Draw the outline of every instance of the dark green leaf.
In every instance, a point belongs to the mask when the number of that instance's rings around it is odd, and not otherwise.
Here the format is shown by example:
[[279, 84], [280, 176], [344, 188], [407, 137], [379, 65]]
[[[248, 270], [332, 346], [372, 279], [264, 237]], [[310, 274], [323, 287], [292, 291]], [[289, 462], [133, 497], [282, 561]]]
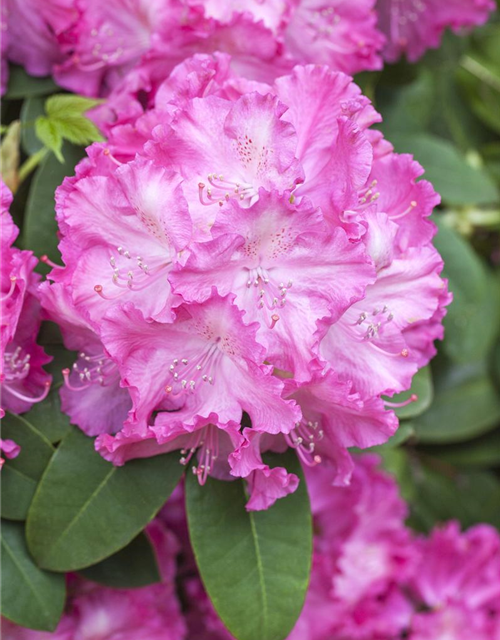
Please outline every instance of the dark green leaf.
[[60, 163], [64, 163], [64, 158], [62, 152], [62, 144], [63, 140], [62, 133], [55, 123], [55, 122], [43, 116], [39, 116], [35, 122], [35, 131], [36, 135], [43, 145], [53, 152]]
[[444, 361], [434, 376], [434, 400], [429, 410], [411, 421], [420, 443], [453, 443], [476, 437], [494, 428], [500, 417], [500, 397], [487, 373], [484, 364], [464, 365]]
[[81, 575], [90, 580], [109, 587], [128, 589], [137, 588], [159, 582], [161, 579], [154, 550], [146, 534], [141, 533], [128, 545], [120, 551], [99, 563], [81, 571]]
[[399, 153], [412, 153], [415, 158], [425, 169], [425, 178], [431, 182], [436, 190], [441, 195], [444, 202], [453, 205], [480, 204], [488, 204], [497, 200], [499, 196], [495, 183], [484, 169], [477, 168], [468, 163], [463, 155], [450, 143], [436, 136], [425, 134], [409, 134], [399, 133], [391, 135], [391, 141]]
[[426, 447], [423, 451], [447, 463], [459, 466], [474, 467], [481, 467], [500, 466], [500, 428], [479, 438], [470, 440], [465, 443], [440, 447]]
[[439, 216], [435, 216], [439, 227], [439, 232], [433, 241], [444, 260], [443, 276], [449, 279], [449, 287], [454, 297], [444, 320], [445, 332], [444, 351], [455, 361], [461, 363], [484, 359], [494, 343], [500, 329], [500, 288], [470, 245], [453, 230], [444, 225]]
[[238, 640], [281, 640], [287, 637], [301, 611], [307, 587], [310, 567], [312, 543], [311, 518], [307, 492], [300, 468], [294, 453], [289, 451], [286, 455], [272, 457], [274, 462], [299, 475], [301, 480], [298, 490], [293, 494], [279, 500], [268, 511], [246, 512], [245, 505], [247, 498], [242, 480], [226, 482], [209, 478], [202, 488], [193, 474], [188, 474], [186, 481], [186, 500], [190, 537], [204, 584], [215, 608], [226, 626]]
[[65, 598], [65, 576], [47, 572], [40, 569], [34, 564], [27, 550], [24, 537], [24, 525], [17, 523], [2, 521], [1, 530], [2, 549], [1, 558], [2, 595], [1, 604], [1, 614], [11, 621], [26, 627], [46, 631], [54, 631], [62, 614]]
[[[37, 171], [31, 187], [26, 210], [23, 234], [23, 245], [31, 250], [39, 257], [45, 254], [53, 261], [60, 262], [60, 255], [57, 248], [58, 242], [57, 232], [58, 228], [55, 218], [54, 201], [54, 194], [56, 189], [67, 175], [72, 175], [76, 164], [83, 156], [83, 150], [66, 144], [64, 148], [65, 164], [60, 164], [55, 157], [51, 154], [46, 157]], [[47, 273], [50, 269], [44, 265], [40, 265], [40, 271]]]
[[58, 88], [51, 77], [34, 77], [27, 74], [21, 66], [14, 65], [10, 65], [9, 72], [9, 76], [7, 92], [4, 98], [11, 99], [20, 99], [38, 96], [42, 96], [51, 93]]
[[408, 419], [419, 415], [429, 408], [432, 402], [433, 394], [432, 375], [430, 365], [419, 370], [413, 378], [411, 388], [409, 391], [398, 394], [389, 399], [390, 402], [398, 403], [405, 402], [415, 393], [418, 399], [403, 407], [394, 409], [396, 414], [400, 419]]
[[61, 382], [52, 386], [52, 388], [46, 399], [42, 402], [35, 404], [25, 417], [37, 426], [38, 430], [52, 443], [56, 443], [62, 440], [69, 430], [70, 426], [70, 422], [68, 416], [61, 411], [61, 406], [59, 393]]
[[73, 427], [59, 446], [41, 480], [30, 508], [27, 523], [27, 538], [29, 548], [39, 566], [56, 571], [73, 571], [93, 565], [115, 553], [131, 542], [161, 508], [176, 485], [183, 471], [177, 453], [130, 461], [122, 467], [116, 467], [102, 458], [94, 449], [94, 441]]
[[34, 125], [37, 118], [44, 113], [44, 99], [40, 97], [33, 97], [24, 101], [21, 110], [21, 127], [22, 125], [21, 138], [23, 151], [28, 155], [33, 155], [45, 146], [36, 135]]
[[32, 422], [28, 416], [19, 416], [7, 413], [2, 420], [2, 438], [14, 440], [22, 449], [16, 458], [6, 460], [1, 473], [1, 509], [2, 517], [14, 520], [21, 520], [25, 519], [39, 480], [43, 473], [54, 451], [51, 444]]
[[410, 523], [421, 529], [428, 531], [434, 527], [437, 522], [444, 522], [453, 519], [459, 520], [464, 528], [485, 522], [500, 528], [500, 513], [498, 506], [500, 499], [500, 482], [493, 473], [481, 471], [457, 471], [444, 468], [440, 471], [429, 466], [422, 466], [414, 476], [414, 490], [411, 502], [412, 516]]

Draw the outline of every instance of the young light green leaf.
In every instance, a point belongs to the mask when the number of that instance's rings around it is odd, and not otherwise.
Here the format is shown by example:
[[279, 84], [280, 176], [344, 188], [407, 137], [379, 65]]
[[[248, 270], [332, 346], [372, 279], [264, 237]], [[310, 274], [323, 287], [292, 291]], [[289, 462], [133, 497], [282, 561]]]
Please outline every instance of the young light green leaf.
[[128, 589], [137, 588], [160, 582], [161, 579], [154, 550], [146, 534], [140, 533], [134, 540], [120, 551], [99, 563], [79, 572], [86, 579], [114, 588]]
[[76, 428], [72, 428], [59, 446], [40, 481], [28, 514], [27, 525], [27, 537], [29, 549], [39, 566], [56, 571], [73, 571], [88, 567], [101, 561], [125, 547], [155, 516], [167, 499], [181, 477], [183, 470], [176, 453], [130, 461], [122, 467], [117, 467], [106, 461], [95, 451], [93, 439], [87, 437]]
[[2, 521], [1, 528], [1, 569], [2, 590], [1, 609], [1, 614], [11, 621], [28, 628], [46, 631], [52, 631], [56, 628], [63, 611], [65, 599], [65, 576], [47, 572], [40, 569], [35, 565], [27, 550], [24, 535], [24, 526], [20, 523]]
[[50, 96], [46, 101], [45, 106], [47, 115], [52, 119], [63, 119], [68, 116], [80, 116], [89, 110], [97, 106], [103, 102], [102, 100], [89, 98], [72, 94], [58, 94]]
[[312, 532], [310, 508], [305, 484], [299, 464], [294, 453], [289, 451], [284, 456], [271, 455], [273, 463], [283, 466], [301, 477], [300, 485], [295, 493], [279, 500], [266, 511], [248, 512], [244, 509], [247, 498], [242, 480], [221, 481], [210, 478], [202, 488], [193, 474], [188, 474], [186, 481], [186, 503], [190, 536], [198, 566], [205, 586], [215, 608], [230, 632], [239, 640], [284, 640], [292, 629], [301, 611], [308, 583], [312, 548]]
[[62, 154], [62, 145], [63, 139], [62, 134], [55, 122], [44, 116], [39, 116], [35, 122], [35, 131], [38, 138], [47, 148], [53, 152], [60, 163], [64, 163], [64, 158]]
[[50, 442], [30, 419], [29, 415], [19, 416], [7, 412], [2, 421], [2, 438], [14, 440], [22, 449], [16, 458], [6, 460], [1, 472], [1, 513], [2, 517], [14, 520], [21, 520], [25, 519], [39, 480], [43, 473], [54, 451]]

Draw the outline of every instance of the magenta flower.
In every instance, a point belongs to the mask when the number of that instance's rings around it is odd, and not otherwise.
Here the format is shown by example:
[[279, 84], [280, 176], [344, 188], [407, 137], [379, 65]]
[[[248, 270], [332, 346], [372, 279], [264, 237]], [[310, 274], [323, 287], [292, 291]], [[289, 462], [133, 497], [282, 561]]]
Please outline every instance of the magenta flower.
[[480, 640], [492, 640], [500, 627], [500, 538], [497, 530], [487, 525], [477, 525], [462, 533], [457, 523], [451, 522], [441, 528], [435, 529], [428, 539], [421, 540], [419, 546], [421, 556], [410, 584], [415, 596], [427, 610], [414, 615], [410, 638], [419, 640], [440, 634], [462, 640], [473, 638]]
[[18, 234], [18, 230], [7, 210], [13, 198], [3, 181], [0, 186], [2, 199], [0, 216], [2, 257], [1, 270], [1, 286], [0, 309], [2, 321], [0, 329], [0, 383], [2, 394], [2, 411], [8, 410], [14, 413], [22, 413], [28, 411], [32, 404], [45, 398], [50, 388], [51, 378], [42, 367], [52, 360], [36, 342], [41, 320], [37, 288], [40, 277], [32, 271], [38, 262], [30, 251], [23, 251], [11, 246]]
[[[397, 429], [397, 419], [380, 398], [410, 388], [413, 374], [430, 359], [449, 297], [440, 273], [443, 263], [431, 243], [436, 227], [427, 219], [439, 199], [428, 182], [420, 180], [421, 167], [408, 156], [398, 156], [371, 126], [380, 116], [347, 76], [324, 67], [298, 67], [271, 86], [236, 77], [226, 54], [188, 59], [158, 88], [154, 107], [136, 119], [109, 128], [110, 145], [97, 144], [57, 193], [57, 215], [62, 235], [60, 246], [65, 268], [54, 268], [51, 278], [64, 286], [69, 299], [57, 305], [93, 331], [94, 374], [82, 360], [67, 380], [76, 389], [76, 376], [106, 373], [103, 392], [120, 384], [133, 403], [122, 429], [118, 424], [127, 404], [102, 428], [96, 445], [103, 456], [116, 463], [178, 449], [183, 463], [192, 462], [202, 484], [209, 473], [219, 478], [246, 477], [251, 492], [248, 509], [264, 508], [296, 488], [296, 478], [284, 469], [269, 469], [262, 461], [261, 452], [294, 447], [306, 464], [332, 466], [334, 483], [347, 484], [353, 468], [348, 449], [384, 443]], [[90, 433], [98, 433], [76, 406], [71, 408], [74, 420]], [[240, 432], [242, 413], [248, 414], [252, 426]]]
[[377, 0], [377, 12], [379, 16], [379, 26], [387, 38], [387, 43], [384, 53], [384, 58], [389, 62], [395, 62], [404, 52], [411, 63], [419, 59], [428, 48], [438, 48], [444, 30], [448, 27], [458, 32], [464, 28], [477, 26], [486, 22], [490, 13], [495, 7], [495, 3], [491, 0], [449, 0], [445, 2], [438, 0]]

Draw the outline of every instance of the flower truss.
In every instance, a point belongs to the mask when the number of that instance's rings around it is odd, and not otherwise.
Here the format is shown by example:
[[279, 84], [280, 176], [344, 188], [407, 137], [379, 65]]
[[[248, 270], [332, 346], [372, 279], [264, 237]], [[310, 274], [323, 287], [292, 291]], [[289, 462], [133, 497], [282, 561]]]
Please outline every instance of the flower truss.
[[369, 127], [381, 119], [348, 76], [321, 66], [300, 66], [271, 85], [249, 81], [233, 73], [227, 55], [197, 55], [178, 66], [157, 91], [155, 106], [132, 122], [111, 127], [109, 144], [93, 144], [74, 176], [65, 180], [56, 195], [64, 267], [55, 267], [40, 293], [46, 316], [61, 323], [67, 347], [80, 351], [72, 370], [66, 370], [63, 407], [84, 431], [97, 437], [96, 447], [105, 458], [120, 466], [130, 459], [178, 449], [182, 464], [191, 462], [202, 485], [208, 476], [246, 478], [251, 496], [247, 508], [264, 509], [297, 487], [297, 477], [280, 468], [271, 469], [262, 461], [261, 452], [294, 447], [306, 465], [332, 467], [334, 484], [348, 484], [353, 469], [348, 447], [364, 448], [385, 442], [398, 428], [393, 403], [382, 398], [410, 388], [412, 377], [434, 354], [433, 340], [442, 336], [441, 322], [449, 296], [441, 276], [442, 262], [431, 241], [436, 229], [428, 217], [439, 199], [411, 156], [395, 154], [380, 134]]

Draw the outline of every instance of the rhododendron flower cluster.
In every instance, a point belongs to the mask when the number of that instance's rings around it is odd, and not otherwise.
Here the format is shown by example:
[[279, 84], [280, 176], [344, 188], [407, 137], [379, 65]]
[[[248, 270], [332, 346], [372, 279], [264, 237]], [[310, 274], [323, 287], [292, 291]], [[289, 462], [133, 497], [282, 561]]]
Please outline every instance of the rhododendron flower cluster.
[[[6, 410], [15, 413], [22, 413], [28, 411], [32, 404], [45, 398], [50, 388], [51, 378], [42, 367], [51, 360], [36, 342], [41, 322], [41, 310], [37, 295], [37, 288], [40, 276], [32, 271], [38, 262], [31, 251], [22, 251], [12, 245], [18, 234], [18, 230], [8, 211], [13, 196], [2, 181], [0, 185], [1, 193], [0, 224], [2, 259], [1, 263], [0, 332], [0, 389], [1, 393], [0, 414], [2, 418]], [[19, 447], [9, 440], [2, 440], [0, 444], [0, 449], [7, 458], [18, 456]]]
[[[427, 49], [438, 45], [444, 28], [451, 27], [456, 31], [484, 23], [494, 7], [494, 0], [455, 0], [445, 3], [434, 0], [289, 0], [221, 2], [213, 0], [110, 0], [104, 3], [97, 0], [45, 0], [41, 5], [35, 1], [6, 0], [2, 7], [3, 49], [9, 59], [24, 66], [33, 75], [55, 74], [58, 83], [65, 88], [92, 96], [107, 94], [115, 88], [117, 101], [124, 107], [130, 104], [130, 96], [153, 93], [175, 65], [197, 52], [223, 51], [232, 55], [234, 68], [247, 77], [270, 82], [299, 63], [327, 64], [333, 69], [351, 73], [382, 68], [382, 58], [392, 62], [405, 52], [413, 62]], [[4, 90], [7, 75], [3, 73]]]
[[148, 526], [147, 534], [155, 549], [161, 579], [161, 583], [131, 590], [110, 589], [71, 574], [67, 577], [70, 596], [66, 611], [57, 628], [53, 633], [24, 629], [5, 620], [2, 621], [2, 637], [6, 640], [45, 640], [51, 638], [55, 640], [89, 640], [99, 638], [103, 640], [179, 640], [185, 639], [186, 627], [175, 590], [176, 560], [179, 545], [174, 535], [159, 521], [154, 521]]
[[61, 323], [67, 348], [80, 350], [72, 370], [64, 371], [63, 407], [84, 431], [97, 437], [96, 447], [105, 458], [120, 466], [130, 459], [178, 449], [183, 465], [195, 457], [194, 470], [203, 485], [207, 476], [247, 478], [251, 495], [247, 509], [264, 509], [297, 487], [298, 478], [281, 468], [270, 469], [261, 459], [262, 451], [294, 447], [306, 465], [332, 465], [334, 484], [348, 484], [352, 470], [348, 447], [366, 447], [385, 442], [399, 425], [390, 401], [381, 399], [409, 388], [414, 373], [434, 355], [433, 341], [442, 335], [441, 320], [449, 297], [440, 274], [442, 262], [431, 242], [435, 229], [428, 217], [439, 199], [410, 155], [398, 155], [370, 126], [380, 118], [349, 77], [324, 67], [299, 67], [270, 86], [247, 81], [231, 72], [227, 55], [196, 56], [180, 65], [159, 89], [155, 107], [134, 123], [112, 128], [109, 144], [94, 144], [73, 178], [67, 178], [57, 193], [57, 216], [62, 236], [60, 247], [65, 267], [55, 267], [40, 292], [47, 317]]
[[[500, 537], [497, 530], [487, 525], [477, 525], [462, 533], [456, 521], [435, 528], [428, 537], [417, 536], [404, 525], [408, 507], [398, 495], [398, 488], [393, 478], [377, 469], [378, 459], [372, 455], [357, 457], [351, 485], [347, 488], [331, 487], [331, 471], [323, 468], [307, 474], [315, 531], [312, 575], [304, 610], [287, 640], [428, 640], [436, 638], [491, 640], [500, 637]], [[202, 640], [231, 640], [232, 636], [224, 627], [210, 603], [197, 576], [187, 577], [184, 588], [190, 598], [186, 618], [190, 637]], [[189, 576], [191, 566], [188, 549], [185, 572]]]

